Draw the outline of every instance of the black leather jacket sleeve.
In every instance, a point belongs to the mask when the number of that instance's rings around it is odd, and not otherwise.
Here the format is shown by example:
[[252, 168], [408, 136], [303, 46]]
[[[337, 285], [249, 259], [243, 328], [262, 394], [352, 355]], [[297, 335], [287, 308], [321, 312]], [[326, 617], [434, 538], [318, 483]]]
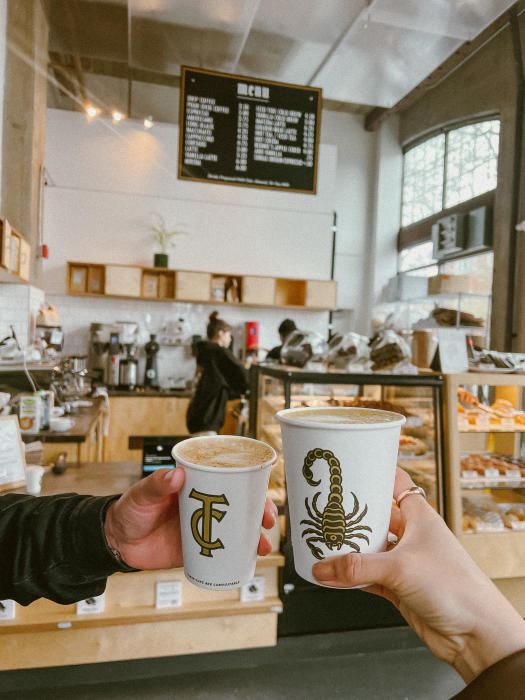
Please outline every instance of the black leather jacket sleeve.
[[105, 589], [107, 577], [118, 571], [135, 571], [116, 559], [107, 545], [103, 527], [106, 510], [119, 495], [98, 497], [67, 494], [39, 497], [15, 494], [0, 495], [0, 542], [1, 554], [0, 577], [0, 599], [13, 599], [24, 606], [43, 596], [63, 605], [101, 594]]

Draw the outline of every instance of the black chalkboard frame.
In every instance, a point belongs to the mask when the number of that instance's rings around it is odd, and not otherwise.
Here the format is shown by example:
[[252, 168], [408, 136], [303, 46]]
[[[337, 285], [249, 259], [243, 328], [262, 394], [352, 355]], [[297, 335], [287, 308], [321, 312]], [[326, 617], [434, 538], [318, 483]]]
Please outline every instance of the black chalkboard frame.
[[[284, 191], [305, 194], [317, 194], [317, 181], [322, 104], [322, 88], [304, 86], [241, 75], [224, 73], [195, 67], [181, 66], [180, 102], [179, 107], [179, 142], [178, 165], [178, 178], [187, 181], [206, 182], [206, 183]], [[217, 179], [211, 179], [205, 176], [200, 177], [183, 173], [184, 167], [183, 163], [186, 123], [185, 124], [186, 84], [186, 76], [193, 73], [203, 74], [209, 77], [217, 77], [222, 80], [229, 79], [233, 82], [242, 81], [257, 85], [271, 86], [303, 92], [315, 96], [316, 102], [316, 114], [315, 135], [313, 157], [313, 165], [311, 169], [312, 179], [312, 186], [303, 188], [299, 187], [289, 187], [276, 185], [260, 184], [256, 182], [240, 182]]]

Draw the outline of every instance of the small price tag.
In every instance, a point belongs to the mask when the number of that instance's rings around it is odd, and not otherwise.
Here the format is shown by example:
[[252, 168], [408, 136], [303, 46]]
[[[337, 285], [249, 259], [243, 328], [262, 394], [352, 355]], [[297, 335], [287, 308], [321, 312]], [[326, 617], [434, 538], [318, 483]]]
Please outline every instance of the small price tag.
[[461, 474], [463, 478], [468, 479], [478, 478], [478, 472], [474, 470], [470, 470], [466, 469], [467, 470], [462, 470]]
[[500, 478], [500, 474], [498, 469], [492, 468], [486, 468], [484, 472], [485, 477], [488, 478], [492, 479], [496, 479]]
[[105, 603], [104, 598], [104, 594], [100, 594], [102, 595], [88, 598], [84, 600], [78, 602], [76, 608], [77, 615], [100, 613], [104, 612]]
[[4, 600], [0, 600], [0, 620], [11, 620], [15, 618], [15, 601], [10, 599], [6, 599]]
[[250, 582], [241, 587], [240, 601], [242, 602], [259, 601], [264, 600], [265, 592], [265, 576], [258, 576], [253, 578]]
[[167, 582], [157, 582], [156, 587], [156, 608], [180, 607], [182, 604], [182, 581], [169, 581]]
[[505, 473], [506, 477], [508, 478], [515, 479], [519, 479], [521, 478], [521, 474], [520, 470], [516, 469], [507, 469]]

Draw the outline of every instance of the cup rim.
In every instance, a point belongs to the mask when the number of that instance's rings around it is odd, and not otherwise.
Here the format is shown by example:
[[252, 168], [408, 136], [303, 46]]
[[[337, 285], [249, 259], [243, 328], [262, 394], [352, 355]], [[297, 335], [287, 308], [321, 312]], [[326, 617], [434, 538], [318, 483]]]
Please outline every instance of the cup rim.
[[[285, 409], [279, 411], [275, 414], [277, 419], [282, 423], [312, 429], [357, 430], [370, 430], [398, 428], [402, 426], [406, 421], [405, 416], [392, 411], [362, 407], [337, 407], [325, 406], [323, 407], [301, 407]], [[304, 413], [319, 412], [341, 411], [341, 410], [350, 412], [357, 411], [362, 411], [385, 414], [396, 416], [397, 420], [388, 420], [383, 422], [365, 423], [340, 423], [318, 422], [303, 420], [299, 417], [294, 417], [289, 414], [293, 413], [304, 412]]]
[[[256, 439], [243, 436], [231, 435], [215, 435], [213, 436], [198, 436], [182, 440], [174, 445], [171, 451], [172, 456], [181, 466], [202, 471], [220, 473], [245, 473], [262, 470], [271, 467], [277, 461], [277, 454], [274, 448], [267, 443]], [[177, 456], [176, 452], [178, 446], [191, 441], [206, 440], [219, 440], [232, 439], [259, 443], [265, 445], [273, 454], [272, 458], [256, 465], [244, 467], [219, 467], [203, 465], [190, 462]]]

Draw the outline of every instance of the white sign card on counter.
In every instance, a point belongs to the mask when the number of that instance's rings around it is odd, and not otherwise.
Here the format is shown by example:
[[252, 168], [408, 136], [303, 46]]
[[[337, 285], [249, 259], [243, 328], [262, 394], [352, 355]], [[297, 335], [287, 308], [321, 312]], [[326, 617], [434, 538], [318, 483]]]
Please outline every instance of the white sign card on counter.
[[468, 371], [468, 360], [466, 336], [461, 330], [450, 328], [446, 329], [442, 328], [437, 330], [438, 340], [439, 357], [442, 373], [462, 373]]
[[16, 488], [25, 485], [26, 481], [25, 476], [25, 453], [20, 431], [17, 415], [0, 416], [0, 491]]

